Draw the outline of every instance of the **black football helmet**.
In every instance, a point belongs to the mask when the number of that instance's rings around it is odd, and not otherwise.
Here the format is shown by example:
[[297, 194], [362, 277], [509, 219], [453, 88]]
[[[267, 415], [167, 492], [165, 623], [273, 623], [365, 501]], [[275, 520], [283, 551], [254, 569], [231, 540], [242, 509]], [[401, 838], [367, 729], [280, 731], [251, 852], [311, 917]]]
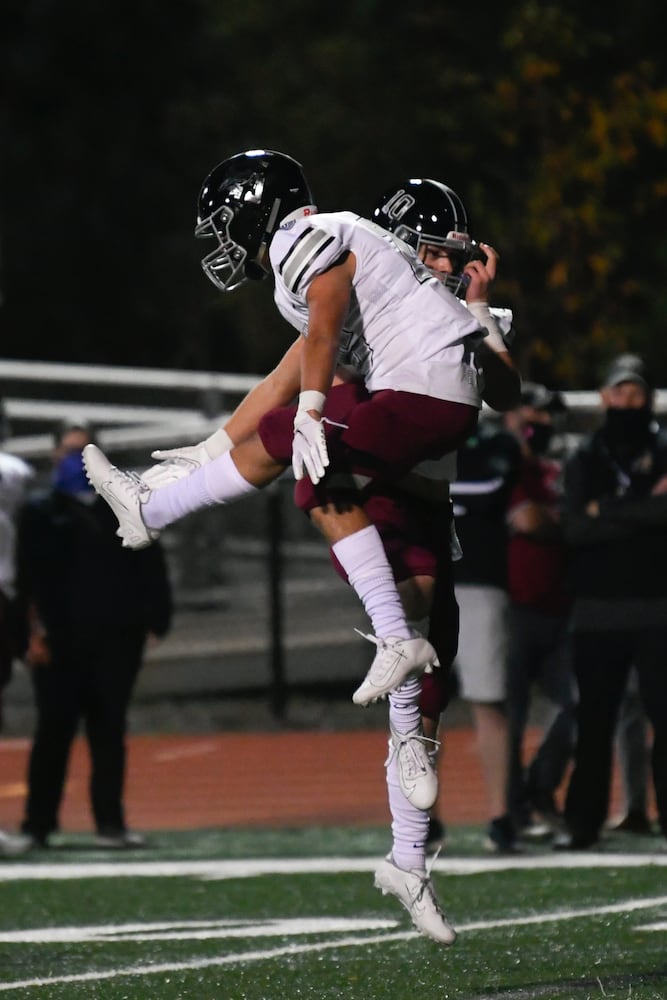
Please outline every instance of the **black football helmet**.
[[381, 198], [373, 211], [372, 218], [379, 225], [407, 243], [417, 252], [422, 245], [438, 246], [447, 249], [454, 268], [454, 273], [441, 276], [444, 283], [454, 294], [464, 297], [467, 281], [462, 269], [474, 256], [485, 257], [468, 233], [468, 223], [466, 210], [459, 196], [447, 185], [431, 179], [422, 178], [405, 180], [388, 190]]
[[300, 207], [310, 206], [314, 209], [312, 195], [299, 163], [288, 155], [272, 150], [250, 150], [235, 155], [218, 164], [204, 180], [198, 197], [195, 236], [216, 239], [216, 247], [202, 259], [203, 270], [214, 284], [224, 291], [232, 291], [248, 280], [260, 280], [269, 273], [262, 260], [264, 251], [281, 220]]

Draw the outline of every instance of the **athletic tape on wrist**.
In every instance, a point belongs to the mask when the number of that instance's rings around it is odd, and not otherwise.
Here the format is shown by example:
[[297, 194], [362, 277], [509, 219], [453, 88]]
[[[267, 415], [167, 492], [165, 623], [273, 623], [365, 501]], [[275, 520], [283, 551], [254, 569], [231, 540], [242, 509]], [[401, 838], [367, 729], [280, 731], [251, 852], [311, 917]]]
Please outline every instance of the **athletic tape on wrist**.
[[224, 428], [219, 428], [204, 441], [204, 448], [209, 456], [213, 459], [218, 457], [233, 448], [234, 444], [230, 437]]
[[508, 347], [504, 339], [499, 327], [490, 311], [488, 303], [483, 301], [474, 301], [466, 303], [470, 312], [487, 331], [487, 336], [484, 341], [489, 347], [497, 353], [507, 351]]
[[315, 390], [307, 390], [300, 392], [297, 410], [302, 411], [314, 410], [321, 414], [323, 410], [326, 399], [325, 393]]

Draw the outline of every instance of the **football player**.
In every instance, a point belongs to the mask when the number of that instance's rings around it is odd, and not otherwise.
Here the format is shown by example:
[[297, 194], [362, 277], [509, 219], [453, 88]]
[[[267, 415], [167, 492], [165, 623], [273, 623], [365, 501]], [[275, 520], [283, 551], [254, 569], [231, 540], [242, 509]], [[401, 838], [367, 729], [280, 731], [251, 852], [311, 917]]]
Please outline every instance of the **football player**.
[[[425, 463], [413, 470], [409, 480], [402, 484], [404, 489], [419, 485], [418, 498], [403, 495], [401, 503], [389, 506], [386, 498], [371, 497], [365, 508], [383, 538], [389, 538], [394, 546], [399, 533], [403, 540], [403, 551], [418, 559], [419, 575], [405, 581], [404, 562], [390, 559], [402, 593], [413, 616], [417, 607], [428, 619], [428, 637], [436, 649], [442, 668], [422, 677], [421, 706], [424, 739], [429, 739], [434, 768], [440, 717], [449, 700], [451, 669], [458, 645], [459, 610], [455, 594], [452, 562], [437, 525], [450, 522], [449, 482], [456, 478], [456, 456], [447, 456], [439, 462]], [[476, 244], [470, 237], [466, 210], [456, 192], [442, 182], [415, 177], [393, 186], [379, 199], [371, 218], [409, 244], [423, 261], [457, 297], [466, 297], [468, 276], [464, 266], [471, 257], [493, 260], [494, 274], [498, 255], [489, 244]], [[472, 711], [485, 773], [489, 779], [507, 768], [508, 734], [505, 714], [477, 704]], [[484, 373], [483, 399], [495, 410], [506, 410], [514, 392], [511, 383], [509, 393], [504, 371], [484, 341], [475, 353]], [[491, 813], [486, 844], [493, 852], [506, 853], [515, 851], [515, 833], [505, 815], [496, 815], [497, 809]], [[511, 311], [494, 307], [491, 312], [507, 347], [514, 337]], [[435, 814], [429, 819], [428, 851], [438, 848], [444, 840], [444, 826]], [[488, 322], [488, 303], [475, 300], [466, 303], [484, 324]], [[500, 788], [490, 788], [490, 804], [505, 801], [505, 780]]]
[[[421, 264], [409, 247], [368, 220], [347, 212], [318, 215], [299, 165], [285, 154], [252, 150], [223, 161], [207, 178], [200, 191], [197, 234], [214, 238], [216, 247], [201, 262], [209, 278], [225, 292], [273, 272], [277, 307], [301, 335], [271, 375], [243, 402], [226, 428], [179, 457], [194, 472], [159, 489], [147, 489], [142, 482], [114, 468], [97, 448], [85, 454], [90, 479], [116, 512], [121, 536], [134, 548], [149, 544], [161, 528], [201, 506], [234, 500], [255, 492], [282, 472], [291, 460], [297, 482], [297, 501], [323, 533], [371, 619], [378, 651], [367, 676], [352, 697], [361, 705], [393, 692], [392, 711], [402, 734], [419, 729], [419, 676], [436, 663], [436, 649], [409, 626], [379, 534], [364, 512], [363, 489], [370, 483], [395, 483], [418, 464], [455, 450], [476, 425], [480, 399], [475, 351], [485, 338], [514, 386], [519, 384], [500, 333], [489, 317], [484, 325]], [[427, 896], [431, 913], [419, 929], [446, 944], [455, 936], [436, 903], [426, 874], [405, 862], [385, 871], [382, 888], [399, 896], [415, 918], [413, 900]], [[488, 284], [495, 272], [495, 259], [465, 261], [469, 301], [485, 302]], [[336, 370], [351, 373], [337, 420], [322, 414]], [[300, 393], [296, 411], [271, 407]], [[422, 820], [430, 802], [411, 803]], [[260, 411], [258, 432], [246, 438]]]

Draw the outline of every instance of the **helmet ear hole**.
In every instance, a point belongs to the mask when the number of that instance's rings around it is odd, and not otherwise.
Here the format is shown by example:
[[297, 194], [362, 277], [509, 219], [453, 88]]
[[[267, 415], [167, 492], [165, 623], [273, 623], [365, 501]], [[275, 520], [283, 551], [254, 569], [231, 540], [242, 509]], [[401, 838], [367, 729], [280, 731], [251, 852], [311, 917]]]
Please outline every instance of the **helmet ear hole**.
[[419, 249], [419, 237], [417, 233], [406, 226], [398, 225], [395, 230], [393, 230], [396, 237], [404, 241], [416, 251]]

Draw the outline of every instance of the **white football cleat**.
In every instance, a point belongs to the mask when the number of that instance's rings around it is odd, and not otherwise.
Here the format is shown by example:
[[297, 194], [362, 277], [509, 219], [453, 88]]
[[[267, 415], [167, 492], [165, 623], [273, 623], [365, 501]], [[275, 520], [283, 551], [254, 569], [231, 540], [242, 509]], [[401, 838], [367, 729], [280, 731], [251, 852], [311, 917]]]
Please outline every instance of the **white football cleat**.
[[7, 857], [17, 857], [27, 853], [36, 847], [41, 846], [37, 838], [30, 834], [18, 833], [11, 833], [4, 831], [0, 831], [0, 855]]
[[100, 496], [108, 503], [118, 520], [119, 527], [116, 533], [123, 541], [123, 545], [132, 549], [140, 549], [146, 547], [159, 537], [159, 531], [150, 529], [144, 524], [141, 514], [141, 506], [148, 498], [151, 492], [136, 474], [124, 472], [111, 464], [102, 451], [95, 444], [88, 444], [83, 450], [83, 459], [88, 480]]
[[397, 867], [389, 855], [379, 866], [375, 872], [374, 885], [385, 895], [390, 894], [395, 895], [409, 913], [413, 923], [421, 934], [440, 944], [450, 945], [455, 942], [457, 935], [438, 903], [429, 874], [425, 869], [414, 869], [406, 871]]
[[399, 687], [411, 676], [418, 676], [425, 672], [430, 672], [437, 663], [437, 655], [431, 644], [421, 636], [407, 639], [397, 637], [381, 638], [354, 630], [377, 646], [377, 653], [364, 680], [354, 693], [352, 699], [355, 704], [364, 706], [383, 698]]
[[[394, 728], [390, 726], [391, 736], [389, 742], [389, 756], [386, 762], [387, 766], [395, 753], [397, 756], [397, 768], [400, 787], [407, 800], [418, 809], [425, 811], [431, 809], [436, 801], [438, 793], [438, 777], [436, 767], [435, 752], [439, 746], [439, 742], [425, 737], [420, 723], [418, 728], [407, 734], [398, 733]], [[427, 744], [431, 743], [434, 749], [429, 751]]]

